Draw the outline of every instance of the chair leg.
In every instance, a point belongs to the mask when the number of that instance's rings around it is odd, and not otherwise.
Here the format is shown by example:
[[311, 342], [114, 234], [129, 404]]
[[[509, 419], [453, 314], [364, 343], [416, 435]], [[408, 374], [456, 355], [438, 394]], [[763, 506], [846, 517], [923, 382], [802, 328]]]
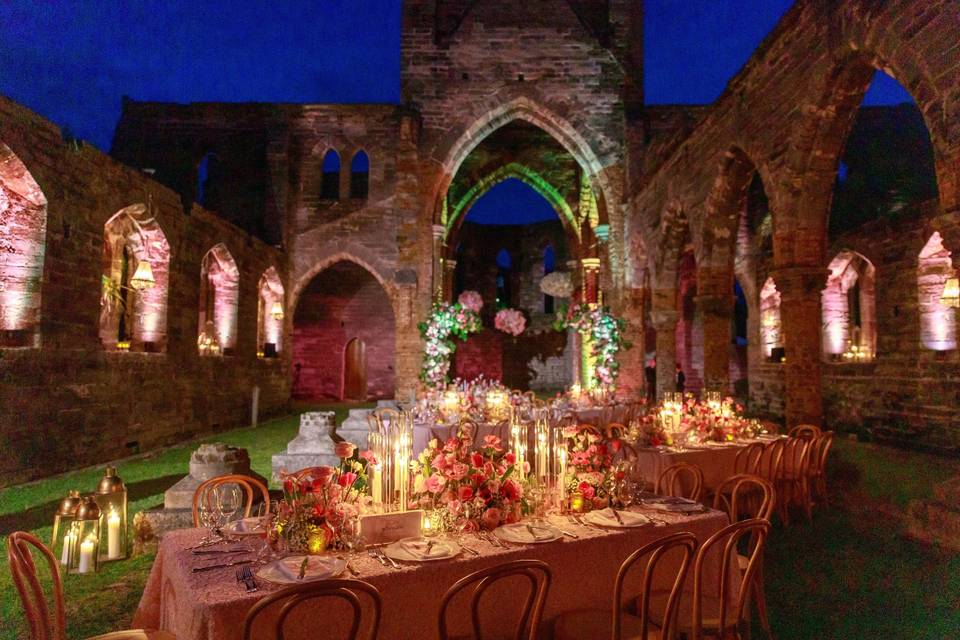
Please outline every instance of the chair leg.
[[758, 566], [753, 582], [751, 586], [752, 598], [756, 605], [758, 617], [760, 621], [760, 625], [768, 640], [772, 640], [773, 637], [768, 618], [762, 569], [763, 569], [762, 561]]
[[811, 491], [811, 486], [808, 478], [804, 477], [801, 481], [802, 485], [801, 489], [803, 505], [807, 521], [812, 522], [812, 509], [813, 507]]

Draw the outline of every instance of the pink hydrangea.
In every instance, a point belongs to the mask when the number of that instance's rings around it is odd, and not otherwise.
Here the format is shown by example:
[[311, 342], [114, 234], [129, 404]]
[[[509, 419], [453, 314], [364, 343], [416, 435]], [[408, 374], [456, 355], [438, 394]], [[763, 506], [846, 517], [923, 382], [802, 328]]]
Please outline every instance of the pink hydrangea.
[[463, 308], [474, 312], [479, 313], [484, 304], [482, 297], [477, 291], [471, 290], [466, 290], [459, 295], [458, 302]]
[[526, 319], [520, 310], [513, 309], [502, 309], [496, 314], [494, 322], [495, 328], [503, 332], [513, 336], [518, 336], [522, 334], [526, 327]]

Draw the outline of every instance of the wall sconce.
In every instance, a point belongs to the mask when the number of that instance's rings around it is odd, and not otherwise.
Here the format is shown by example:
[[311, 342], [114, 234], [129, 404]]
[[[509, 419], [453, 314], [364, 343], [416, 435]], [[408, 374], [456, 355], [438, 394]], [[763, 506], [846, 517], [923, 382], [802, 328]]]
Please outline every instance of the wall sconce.
[[946, 282], [940, 298], [940, 303], [947, 307], [960, 308], [960, 279], [957, 277], [951, 277]]
[[135, 272], [130, 281], [130, 286], [134, 289], [140, 291], [151, 288], [156, 284], [150, 263], [146, 260], [141, 260], [138, 264]]
[[279, 301], [274, 301], [271, 306], [270, 314], [274, 319], [278, 320], [282, 320], [284, 317], [284, 313], [282, 303]]

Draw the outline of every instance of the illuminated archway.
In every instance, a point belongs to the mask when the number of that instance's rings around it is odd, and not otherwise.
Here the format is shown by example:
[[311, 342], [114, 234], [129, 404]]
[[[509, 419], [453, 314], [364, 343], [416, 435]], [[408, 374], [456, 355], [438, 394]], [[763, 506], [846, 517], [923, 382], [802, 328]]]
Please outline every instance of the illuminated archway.
[[285, 314], [284, 288], [275, 267], [270, 266], [261, 277], [258, 286], [258, 356], [268, 358], [275, 357], [282, 351], [283, 327], [283, 321]]
[[201, 341], [205, 336], [209, 338], [215, 337], [219, 354], [231, 355], [236, 347], [238, 328], [239, 271], [234, 259], [225, 245], [221, 243], [210, 249], [202, 260], [198, 337]]

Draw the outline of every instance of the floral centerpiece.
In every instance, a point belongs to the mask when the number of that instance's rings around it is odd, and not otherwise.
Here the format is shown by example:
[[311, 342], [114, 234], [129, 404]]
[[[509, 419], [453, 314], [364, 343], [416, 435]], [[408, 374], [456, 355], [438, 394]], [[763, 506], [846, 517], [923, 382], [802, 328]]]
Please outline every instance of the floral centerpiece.
[[[439, 388], [446, 383], [452, 355], [456, 349], [453, 337], [465, 340], [470, 333], [478, 332], [482, 327], [480, 318], [475, 308], [477, 302], [468, 296], [467, 302], [472, 306], [468, 308], [461, 302], [453, 304], [442, 302], [434, 303], [430, 314], [426, 321], [419, 323], [418, 327], [422, 338], [426, 344], [423, 364], [420, 375], [422, 381], [432, 387]], [[477, 292], [465, 292], [460, 296], [462, 300], [465, 295]]]
[[732, 398], [727, 397], [717, 401], [699, 401], [688, 393], [679, 407], [679, 421], [678, 430], [687, 433], [700, 442], [711, 441], [723, 442], [736, 440], [747, 434], [751, 428], [750, 421], [742, 416], [743, 407]]
[[524, 496], [523, 479], [525, 469], [519, 469], [513, 452], [505, 450], [498, 436], [486, 435], [479, 450], [471, 451], [469, 438], [451, 438], [442, 444], [434, 438], [412, 464], [414, 477], [412, 498], [413, 506], [441, 514], [433, 520], [442, 528], [449, 528], [456, 516], [464, 512], [463, 505], [469, 505], [471, 514], [469, 527], [493, 529], [501, 524], [517, 521], [522, 513], [528, 510]]
[[631, 344], [623, 338], [626, 322], [612, 314], [608, 307], [580, 303], [569, 308], [565, 314], [561, 311], [554, 326], [555, 329], [562, 330], [570, 328], [589, 336], [591, 340], [592, 355], [595, 360], [594, 372], [600, 384], [612, 388], [619, 374], [619, 364], [616, 357], [620, 350], [631, 348]]
[[616, 480], [613, 471], [613, 452], [609, 445], [595, 428], [589, 425], [566, 427], [563, 432], [567, 448], [566, 476], [564, 480], [565, 490], [570, 495], [578, 491], [582, 496], [585, 503], [589, 503], [594, 508], [603, 508], [608, 504]]
[[670, 433], [666, 431], [662, 423], [656, 419], [656, 415], [647, 414], [640, 417], [633, 423], [631, 423], [630, 428], [631, 439], [639, 446], [650, 447], [656, 447], [664, 445], [672, 445], [672, 438]]
[[371, 452], [366, 451], [359, 455], [355, 445], [347, 442], [338, 442], [334, 451], [340, 459], [339, 467], [318, 467], [309, 475], [299, 479], [294, 475], [282, 473], [283, 497], [278, 503], [277, 512], [268, 533], [268, 538], [272, 544], [283, 543], [289, 551], [313, 554], [322, 553], [337, 542], [338, 530], [347, 519], [358, 517], [362, 506], [367, 499], [365, 492], [367, 485], [367, 466], [376, 463]]
[[526, 327], [526, 319], [521, 311], [510, 308], [506, 308], [497, 312], [494, 321], [495, 328], [514, 337], [521, 335], [524, 331]]

